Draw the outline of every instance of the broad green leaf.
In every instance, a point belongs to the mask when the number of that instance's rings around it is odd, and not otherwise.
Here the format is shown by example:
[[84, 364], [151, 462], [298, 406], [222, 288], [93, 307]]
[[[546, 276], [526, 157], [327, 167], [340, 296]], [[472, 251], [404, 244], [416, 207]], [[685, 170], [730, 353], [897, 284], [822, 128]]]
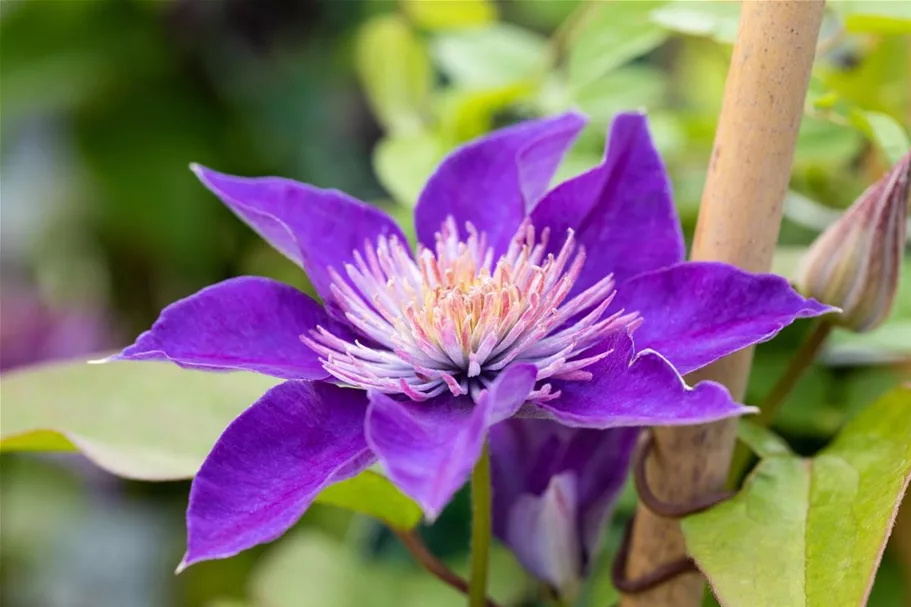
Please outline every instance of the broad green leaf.
[[842, 16], [846, 31], [853, 33], [863, 33], [893, 35], [903, 35], [911, 33], [911, 3], [903, 1], [887, 0], [841, 0], [831, 3], [831, 7]]
[[841, 431], [832, 444], [811, 460], [782, 454], [764, 458], [736, 497], [710, 510], [684, 519], [683, 525], [688, 551], [708, 578], [721, 604], [742, 607], [859, 607], [865, 603], [896, 513], [911, 474], [911, 386], [899, 387], [865, 409]]
[[654, 49], [668, 38], [668, 31], [650, 19], [650, 10], [662, 5], [663, 1], [643, 0], [636, 2], [607, 2], [598, 4], [580, 30], [574, 33], [569, 43], [568, 74], [569, 82], [572, 87], [581, 87], [592, 82], [616, 68]]
[[2, 376], [3, 415], [0, 430], [0, 449], [78, 449], [99, 466], [119, 476], [147, 480], [183, 479], [192, 477], [226, 425], [278, 381], [258, 374], [238, 373], [221, 374], [186, 371], [169, 364], [148, 362], [116, 362], [98, 365], [77, 361], [51, 364], [9, 372]]
[[441, 70], [458, 85], [465, 88], [478, 89], [501, 87], [531, 78], [545, 67], [548, 50], [546, 39], [531, 31], [508, 24], [497, 24], [486, 27], [449, 33], [437, 37], [432, 44], [432, 53]]
[[[51, 364], [7, 373], [2, 378], [3, 417], [0, 432], [0, 450], [38, 450], [55, 451], [78, 450], [103, 469], [126, 478], [157, 481], [192, 478], [225, 426], [279, 380], [252, 373], [207, 373], [183, 370], [170, 364], [150, 362], [117, 362], [95, 365], [82, 361]], [[420, 510], [385, 478], [375, 472], [369, 471], [327, 489], [316, 501], [371, 515], [400, 528], [411, 528], [420, 521]]]
[[723, 0], [707, 0], [699, 2], [676, 0], [656, 9], [651, 12], [651, 18], [654, 22], [671, 31], [690, 35], [711, 38], [718, 42], [732, 44], [735, 40], [739, 25], [740, 3]]
[[433, 79], [429, 57], [425, 48], [403, 19], [388, 15], [374, 18], [366, 23], [359, 32], [357, 40], [356, 68], [369, 103], [377, 118], [387, 130], [399, 133], [413, 133], [420, 130]]
[[[251, 578], [251, 594], [256, 604], [269, 607], [298, 607], [304, 604], [325, 607], [450, 607], [463, 607], [466, 600], [464, 596], [414, 565], [408, 567], [375, 561], [368, 561], [358, 556], [351, 547], [313, 531], [302, 531], [290, 535], [264, 558]], [[490, 595], [506, 604], [515, 604], [520, 600], [525, 589], [523, 575], [511, 555], [503, 547], [495, 546], [491, 555]], [[463, 569], [457, 564], [454, 569]]]
[[879, 112], [857, 110], [854, 116], [855, 122], [864, 133], [882, 149], [890, 165], [896, 164], [911, 148], [911, 141], [903, 127], [889, 115]]
[[419, 27], [430, 30], [446, 30], [482, 26], [496, 21], [497, 17], [496, 6], [492, 0], [461, 0], [457, 2], [433, 0], [401, 0], [401, 6], [407, 16]]
[[382, 139], [374, 149], [372, 160], [375, 172], [381, 183], [397, 202], [412, 207], [416, 204], [419, 195], [424, 185], [441, 158], [443, 151], [442, 144], [435, 135], [424, 132], [413, 135], [392, 136]]
[[352, 478], [330, 486], [319, 495], [318, 502], [370, 515], [394, 527], [402, 529], [412, 529], [422, 520], [422, 513], [417, 504], [400, 492], [390, 481], [380, 474], [371, 470], [367, 470]]

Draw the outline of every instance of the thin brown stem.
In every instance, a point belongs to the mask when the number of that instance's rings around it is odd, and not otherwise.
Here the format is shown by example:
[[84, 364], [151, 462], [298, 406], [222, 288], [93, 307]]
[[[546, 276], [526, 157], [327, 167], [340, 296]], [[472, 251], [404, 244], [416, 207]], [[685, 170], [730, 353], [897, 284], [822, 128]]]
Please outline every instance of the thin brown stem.
[[[393, 532], [420, 565], [437, 578], [461, 593], [467, 595], [469, 586], [468, 582], [450, 569], [433, 555], [420, 538], [414, 531], [407, 531], [394, 528], [390, 528]], [[499, 605], [491, 599], [487, 598], [486, 607], [499, 607]]]

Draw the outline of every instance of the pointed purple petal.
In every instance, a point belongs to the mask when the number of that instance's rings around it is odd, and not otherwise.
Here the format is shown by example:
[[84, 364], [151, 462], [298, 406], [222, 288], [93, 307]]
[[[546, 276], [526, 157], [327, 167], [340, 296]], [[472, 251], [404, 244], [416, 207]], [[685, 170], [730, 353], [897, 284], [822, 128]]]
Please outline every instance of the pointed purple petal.
[[577, 478], [572, 472], [562, 472], [551, 477], [543, 493], [539, 495], [526, 493], [519, 496], [511, 508], [502, 539], [513, 551], [522, 565], [537, 578], [546, 582], [559, 591], [562, 596], [573, 595], [581, 578], [582, 566], [582, 550], [578, 533]]
[[325, 302], [330, 294], [329, 268], [334, 268], [344, 277], [344, 265], [353, 261], [353, 250], [363, 250], [366, 241], [375, 244], [379, 235], [396, 236], [403, 243], [407, 241], [396, 223], [383, 212], [339, 191], [322, 189], [288, 179], [275, 177], [249, 178], [226, 175], [194, 164], [193, 170], [205, 186], [217, 196], [237, 215], [274, 247], [305, 270], [317, 291]]
[[770, 274], [752, 274], [726, 264], [714, 262], [688, 262], [635, 277], [618, 288], [615, 306], [638, 311], [645, 321], [635, 334], [639, 349], [649, 348], [657, 351], [674, 365], [681, 374], [687, 374], [744, 347], [771, 339], [782, 329], [797, 319], [817, 316], [831, 312], [835, 309], [799, 295], [783, 277]]
[[538, 577], [566, 591], [580, 579], [597, 552], [604, 528], [625, 481], [639, 428], [619, 428], [600, 430], [569, 428], [551, 420], [531, 419], [512, 419], [493, 428], [490, 435], [494, 505], [494, 533], [514, 551], [521, 564]]
[[667, 360], [654, 351], [645, 350], [635, 353], [632, 339], [626, 332], [618, 331], [597, 347], [600, 351], [611, 350], [611, 355], [585, 369], [594, 375], [591, 381], [553, 381], [554, 387], [562, 392], [559, 398], [538, 405], [548, 416], [568, 426], [602, 429], [616, 427], [662, 425], [687, 425], [708, 422], [752, 412], [756, 409], [737, 405], [723, 385], [704, 380], [691, 389]]
[[443, 396], [420, 403], [398, 401], [378, 392], [371, 392], [366, 428], [368, 443], [380, 460], [390, 479], [421, 506], [429, 520], [434, 521], [461, 486], [465, 484], [481, 454], [488, 429], [494, 424], [514, 414], [521, 406], [534, 385], [535, 369], [533, 365], [514, 365], [500, 374], [491, 387], [475, 405], [466, 397]]
[[684, 257], [684, 244], [680, 224], [673, 203], [669, 178], [650, 136], [645, 115], [637, 113], [619, 114], [612, 123], [603, 164], [554, 188], [535, 208], [531, 215], [532, 223], [539, 229], [550, 226], [553, 249], [563, 244], [568, 229], [575, 229], [577, 242], [586, 248], [587, 261], [573, 292], [579, 292], [612, 272], [618, 282], [641, 273], [680, 262]]
[[527, 213], [546, 191], [550, 181], [564, 154], [584, 125], [585, 119], [580, 114], [570, 113], [556, 117], [525, 122], [499, 130], [461, 146], [449, 155], [430, 178], [421, 194], [415, 212], [415, 222], [419, 241], [429, 247], [434, 247], [434, 236], [448, 215], [453, 217], [465, 237], [464, 224], [470, 220], [478, 230], [487, 233], [489, 243], [497, 256], [505, 250], [510, 240]]
[[318, 382], [289, 381], [273, 388], [231, 423], [216, 443], [193, 481], [187, 515], [188, 549], [181, 568], [203, 560], [229, 557], [253, 546], [276, 539], [300, 518], [321, 490], [331, 484], [353, 476], [374, 462], [364, 437], [364, 418], [367, 404], [365, 392]]
[[135, 343], [113, 358], [128, 360], [164, 360], [173, 362], [182, 367], [209, 370], [250, 370], [287, 379], [320, 379], [328, 377], [316, 354], [300, 341], [300, 336], [320, 325], [340, 335], [345, 335], [345, 329], [330, 319], [318, 303], [295, 288], [273, 280], [257, 277], [238, 277], [210, 286], [165, 308], [150, 330], [139, 336]]

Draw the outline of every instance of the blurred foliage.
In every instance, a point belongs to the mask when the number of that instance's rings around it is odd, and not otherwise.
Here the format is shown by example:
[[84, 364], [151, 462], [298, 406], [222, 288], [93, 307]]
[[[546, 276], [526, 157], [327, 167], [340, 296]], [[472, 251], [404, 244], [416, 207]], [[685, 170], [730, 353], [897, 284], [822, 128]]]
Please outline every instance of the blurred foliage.
[[[305, 276], [251, 233], [198, 184], [186, 167], [194, 160], [234, 174], [277, 174], [340, 189], [381, 206], [406, 225], [425, 180], [445, 153], [471, 138], [514, 120], [578, 108], [592, 120], [556, 176], [560, 180], [598, 164], [611, 115], [623, 109], [645, 109], [673, 182], [678, 210], [689, 234], [695, 223], [740, 7], [731, 1], [582, 2], [571, 0], [460, 0], [449, 2], [370, 0], [112, 0], [53, 2], [6, 0], [0, 4], [0, 144], [3, 290], [23, 285], [56, 311], [87, 307], [104, 312], [109, 335], [131, 337], [151, 324], [161, 307], [208, 284], [243, 272], [271, 276], [312, 292]], [[459, 597], [418, 570], [394, 539], [372, 520], [322, 506], [313, 508], [290, 537], [226, 561], [200, 564], [175, 579], [167, 570], [181, 559], [186, 483], [142, 485], [117, 481], [73, 458], [46, 458], [3, 454], [0, 602], [16, 607], [112, 606], [269, 607], [298, 604], [303, 593], [338, 592], [338, 597], [320, 596], [321, 605], [380, 604], [407, 594], [415, 604], [444, 604]], [[775, 271], [790, 276], [804, 248], [908, 147], [911, 107], [911, 2], [840, 0], [829, 3], [796, 155]], [[799, 454], [813, 455], [865, 406], [911, 374], [911, 280], [907, 263], [898, 302], [887, 324], [864, 337], [837, 331], [825, 353], [789, 398], [775, 427]], [[800, 323], [758, 349], [747, 401], [756, 404], [768, 390], [808, 327]], [[432, 549], [458, 565], [465, 559], [467, 510], [463, 496], [423, 535]], [[635, 498], [627, 489], [582, 602], [603, 606], [615, 599], [607, 567]], [[501, 552], [494, 592], [512, 605], [533, 605], [540, 593]], [[896, 607], [910, 594], [888, 550], [869, 605]], [[74, 411], [63, 384], [48, 384], [45, 404], [60, 427]], [[126, 437], [147, 429], [138, 410], [124, 413]], [[23, 323], [6, 304], [2, 307], [4, 326]], [[366, 597], [350, 594], [367, 585], [375, 589]]]

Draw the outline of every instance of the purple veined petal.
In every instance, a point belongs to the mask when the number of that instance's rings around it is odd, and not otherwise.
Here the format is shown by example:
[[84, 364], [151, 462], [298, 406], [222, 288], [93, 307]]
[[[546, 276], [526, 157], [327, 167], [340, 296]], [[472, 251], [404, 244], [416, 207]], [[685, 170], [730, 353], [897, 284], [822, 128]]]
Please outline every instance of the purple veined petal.
[[[509, 546], [526, 569], [561, 590], [564, 595], [572, 594], [598, 550], [605, 526], [626, 479], [639, 428], [614, 428], [606, 430], [567, 427], [551, 420], [514, 418], [494, 427], [490, 435], [494, 508], [494, 533]], [[538, 541], [546, 536], [547, 542]]]
[[381, 462], [389, 478], [420, 505], [430, 521], [435, 520], [461, 486], [465, 484], [479, 458], [490, 427], [518, 411], [533, 388], [536, 370], [533, 365], [514, 365], [501, 373], [475, 405], [468, 397], [440, 396], [421, 403], [399, 401], [376, 391], [369, 392], [370, 405], [367, 415], [366, 431], [368, 443]]
[[687, 374], [742, 348], [771, 339], [782, 329], [797, 319], [818, 316], [838, 310], [799, 295], [781, 276], [769, 274], [752, 274], [730, 265], [716, 262], [688, 262], [638, 276], [619, 286], [614, 306], [638, 311], [644, 321], [636, 333], [637, 347], [657, 350], [674, 365], [681, 374]]
[[331, 320], [320, 305], [307, 295], [290, 286], [270, 279], [258, 277], [238, 277], [210, 286], [165, 308], [150, 330], [139, 336], [134, 344], [112, 358], [126, 360], [161, 360], [174, 362], [182, 367], [206, 370], [248, 370], [287, 379], [322, 379], [329, 376], [316, 355], [298, 337], [320, 325], [340, 335], [346, 335], [346, 329]]
[[714, 382], [704, 381], [691, 388], [687, 386], [678, 372], [664, 357], [652, 350], [635, 351], [632, 339], [627, 332], [619, 331], [604, 340], [596, 349], [601, 351], [610, 350], [611, 355], [586, 368], [594, 377], [589, 381], [552, 381], [555, 390], [560, 390], [560, 397], [537, 405], [546, 416], [572, 427], [603, 429], [614, 427], [688, 425], [703, 423], [754, 412], [755, 408], [741, 406], [734, 401], [725, 387]]
[[556, 187], [544, 197], [531, 213], [532, 224], [539, 229], [551, 227], [551, 250], [558, 250], [564, 241], [567, 229], [574, 229], [577, 242], [586, 248], [587, 261], [573, 291], [580, 292], [611, 272], [618, 282], [638, 274], [677, 263], [684, 259], [685, 248], [680, 224], [672, 199], [671, 185], [664, 166], [649, 133], [646, 116], [639, 113], [626, 113], [617, 115], [612, 123], [602, 164]]
[[512, 548], [521, 564], [537, 578], [546, 582], [559, 591], [562, 597], [574, 595], [580, 581], [582, 568], [582, 552], [577, 531], [578, 523], [576, 476], [573, 472], [564, 472], [552, 476], [544, 492], [540, 495], [520, 494], [510, 511], [502, 541]]
[[352, 477], [373, 463], [374, 459], [367, 446], [364, 435], [364, 421], [367, 405], [365, 392], [320, 382], [290, 381], [274, 387], [230, 424], [218, 440], [193, 481], [187, 514], [188, 548], [179, 570], [199, 561], [229, 557], [253, 546], [275, 540], [299, 519], [322, 489], [331, 484]]
[[529, 210], [545, 192], [563, 156], [585, 124], [585, 118], [578, 113], [568, 113], [556, 117], [525, 122], [499, 130], [463, 145], [447, 156], [428, 181], [420, 196], [415, 212], [415, 222], [419, 242], [432, 249], [436, 235], [447, 216], [452, 216], [466, 239], [465, 222], [472, 222], [479, 231], [485, 232], [496, 257], [504, 251]]
[[353, 251], [363, 249], [366, 241], [375, 244], [379, 236], [395, 237], [405, 244], [407, 240], [392, 218], [383, 212], [339, 191], [322, 189], [285, 178], [273, 177], [248, 178], [226, 175], [198, 165], [191, 165], [192, 169], [206, 187], [222, 200], [232, 211], [279, 251], [305, 270], [320, 296], [326, 301], [330, 293], [330, 279], [329, 268], [334, 268], [344, 276], [344, 265], [353, 261]]
[[579, 482], [579, 495], [582, 511], [580, 519], [580, 530], [584, 555], [584, 566], [588, 568], [598, 551], [605, 529], [628, 476], [632, 458], [640, 431], [639, 427], [621, 427], [602, 430], [576, 429], [567, 459], [578, 470]]

